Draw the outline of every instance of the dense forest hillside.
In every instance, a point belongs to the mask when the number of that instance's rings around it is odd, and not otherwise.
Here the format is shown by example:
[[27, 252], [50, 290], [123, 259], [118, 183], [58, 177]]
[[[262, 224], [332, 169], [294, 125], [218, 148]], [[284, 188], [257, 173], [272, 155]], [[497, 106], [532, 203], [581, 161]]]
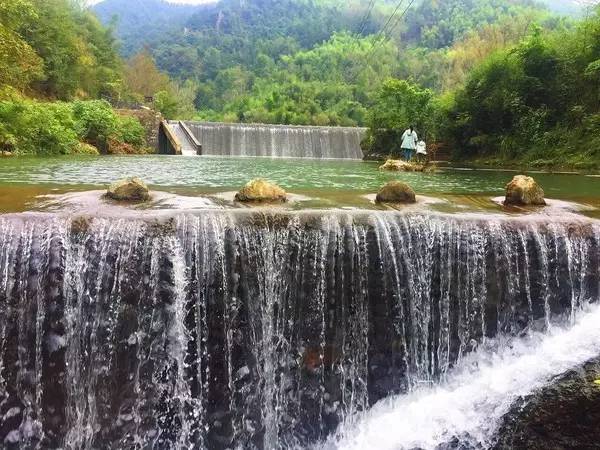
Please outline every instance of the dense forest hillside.
[[[366, 126], [371, 129], [363, 145], [367, 154], [393, 152], [404, 126], [414, 122], [428, 141], [451, 148], [456, 158], [516, 161], [539, 165], [567, 165], [586, 167], [600, 164], [597, 141], [599, 105], [600, 18], [597, 7], [576, 18], [555, 14], [542, 3], [530, 0], [385, 0], [223, 0], [213, 4], [180, 6], [157, 0], [106, 0], [90, 10], [71, 0], [18, 0], [0, 3], [0, 35], [10, 51], [0, 54], [0, 149], [26, 153], [71, 153], [77, 151], [120, 151], [115, 143], [143, 148], [139, 123], [118, 117], [110, 106], [148, 103], [167, 117], [267, 123]], [[27, 141], [23, 136], [35, 137], [39, 141]], [[47, 130], [56, 130], [55, 135], [45, 136]]]
[[589, 1], [573, 0], [542, 0], [546, 5], [554, 11], [561, 13], [565, 13], [574, 14], [581, 12], [587, 2], [589, 4], [593, 3]]
[[[472, 64], [500, 45], [517, 40], [534, 21], [549, 29], [558, 27], [558, 23], [541, 4], [530, 0], [456, 0], [441, 2], [434, 0], [414, 1], [328, 0], [222, 0], [215, 4], [196, 7], [182, 24], [174, 20], [171, 27], [163, 27], [161, 36], [139, 33], [134, 42], [147, 42], [150, 55], [159, 67], [186, 88], [186, 103], [193, 102], [199, 117], [216, 120], [250, 121], [344, 125], [365, 125], [368, 108], [373, 104], [376, 91], [388, 77], [407, 78], [435, 91], [460, 83], [469, 67], [467, 63], [455, 59], [466, 59], [463, 41], [469, 37], [471, 44], [480, 30], [503, 35], [499, 42], [468, 58]], [[95, 8], [101, 8], [103, 17], [109, 16], [107, 6], [113, 4], [122, 24], [135, 22], [135, 14], [127, 9], [134, 8], [137, 15], [142, 8], [124, 5], [123, 0], [108, 0]], [[159, 1], [157, 11], [166, 8], [172, 16], [179, 10], [177, 6]], [[130, 48], [132, 42], [124, 42], [125, 49]]]

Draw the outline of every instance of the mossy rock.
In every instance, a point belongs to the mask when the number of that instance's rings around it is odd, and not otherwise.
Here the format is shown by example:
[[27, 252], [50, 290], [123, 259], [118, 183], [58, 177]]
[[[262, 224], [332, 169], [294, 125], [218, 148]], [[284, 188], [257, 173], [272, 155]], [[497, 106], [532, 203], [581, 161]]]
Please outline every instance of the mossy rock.
[[133, 202], [146, 201], [150, 199], [149, 189], [145, 183], [140, 179], [136, 177], [120, 180], [110, 185], [106, 194], [108, 198], [119, 201], [131, 201]]
[[398, 181], [391, 181], [381, 188], [376, 197], [376, 203], [398, 203], [411, 204], [416, 203], [416, 195], [413, 189], [406, 183]]
[[386, 171], [409, 172], [424, 172], [427, 166], [423, 164], [414, 163], [398, 160], [389, 159], [378, 169]]
[[235, 196], [235, 200], [239, 202], [250, 203], [283, 203], [287, 202], [287, 195], [285, 191], [275, 184], [259, 178], [251, 181], [244, 186]]
[[506, 196], [504, 204], [509, 205], [530, 206], [528, 205], [545, 206], [546, 202], [544, 198], [544, 191], [533, 178], [522, 175], [516, 175], [513, 179], [506, 187]]

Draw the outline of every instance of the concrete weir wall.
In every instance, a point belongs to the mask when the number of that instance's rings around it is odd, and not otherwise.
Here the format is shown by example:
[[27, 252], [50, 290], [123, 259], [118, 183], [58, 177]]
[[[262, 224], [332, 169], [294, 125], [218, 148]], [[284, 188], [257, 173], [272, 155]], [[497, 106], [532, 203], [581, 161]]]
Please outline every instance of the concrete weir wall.
[[366, 132], [366, 128], [299, 126], [255, 124], [235, 124], [200, 122], [185, 122], [187, 126], [202, 146], [202, 154], [207, 155], [230, 156], [255, 156], [301, 158], [330, 159], [362, 159], [363, 155], [360, 144]]

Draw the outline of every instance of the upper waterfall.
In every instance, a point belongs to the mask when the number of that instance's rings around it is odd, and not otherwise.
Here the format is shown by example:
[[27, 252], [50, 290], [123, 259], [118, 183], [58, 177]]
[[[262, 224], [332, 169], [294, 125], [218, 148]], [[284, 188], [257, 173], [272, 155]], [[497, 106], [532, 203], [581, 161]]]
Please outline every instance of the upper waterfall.
[[366, 132], [365, 128], [333, 127], [299, 126], [247, 124], [204, 123], [186, 122], [189, 128], [201, 144], [203, 154], [208, 155], [235, 156], [259, 156], [274, 157], [332, 159], [362, 159], [363, 155], [360, 144]]

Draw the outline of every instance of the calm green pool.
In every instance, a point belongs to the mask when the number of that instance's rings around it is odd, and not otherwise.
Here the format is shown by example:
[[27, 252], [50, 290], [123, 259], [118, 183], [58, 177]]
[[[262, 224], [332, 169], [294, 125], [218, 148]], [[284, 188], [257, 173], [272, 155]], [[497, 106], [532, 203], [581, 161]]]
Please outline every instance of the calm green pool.
[[[504, 186], [516, 172], [447, 169], [433, 174], [379, 172], [378, 163], [356, 161], [246, 158], [146, 156], [106, 156], [101, 157], [29, 158], [5, 158], [0, 161], [0, 185], [17, 184], [55, 186], [103, 186], [117, 179], [128, 176], [139, 176], [155, 187], [207, 189], [237, 189], [252, 178], [263, 177], [279, 184], [286, 189], [304, 191], [317, 189], [367, 192], [378, 188], [384, 183], [393, 179], [404, 179], [418, 192], [430, 194], [502, 194]], [[600, 197], [600, 178], [596, 177], [562, 174], [535, 174], [536, 179], [542, 184], [548, 195], [559, 198]]]
[[[136, 156], [73, 157], [55, 158], [0, 158], [0, 211], [24, 209], [19, 203], [20, 196], [23, 204], [39, 195], [55, 192], [81, 191], [102, 188], [113, 181], [128, 176], [140, 176], [154, 189], [189, 195], [211, 194], [237, 190], [252, 178], [261, 177], [277, 183], [290, 192], [333, 199], [330, 203], [349, 204], [351, 197], [375, 192], [389, 180], [399, 179], [410, 184], [418, 194], [434, 196], [501, 196], [505, 185], [516, 172], [502, 171], [445, 169], [433, 174], [382, 172], [378, 170], [379, 163], [358, 161], [246, 158], [159, 156]], [[600, 208], [600, 177], [579, 175], [534, 173], [535, 177], [545, 190], [548, 198], [577, 201]]]

